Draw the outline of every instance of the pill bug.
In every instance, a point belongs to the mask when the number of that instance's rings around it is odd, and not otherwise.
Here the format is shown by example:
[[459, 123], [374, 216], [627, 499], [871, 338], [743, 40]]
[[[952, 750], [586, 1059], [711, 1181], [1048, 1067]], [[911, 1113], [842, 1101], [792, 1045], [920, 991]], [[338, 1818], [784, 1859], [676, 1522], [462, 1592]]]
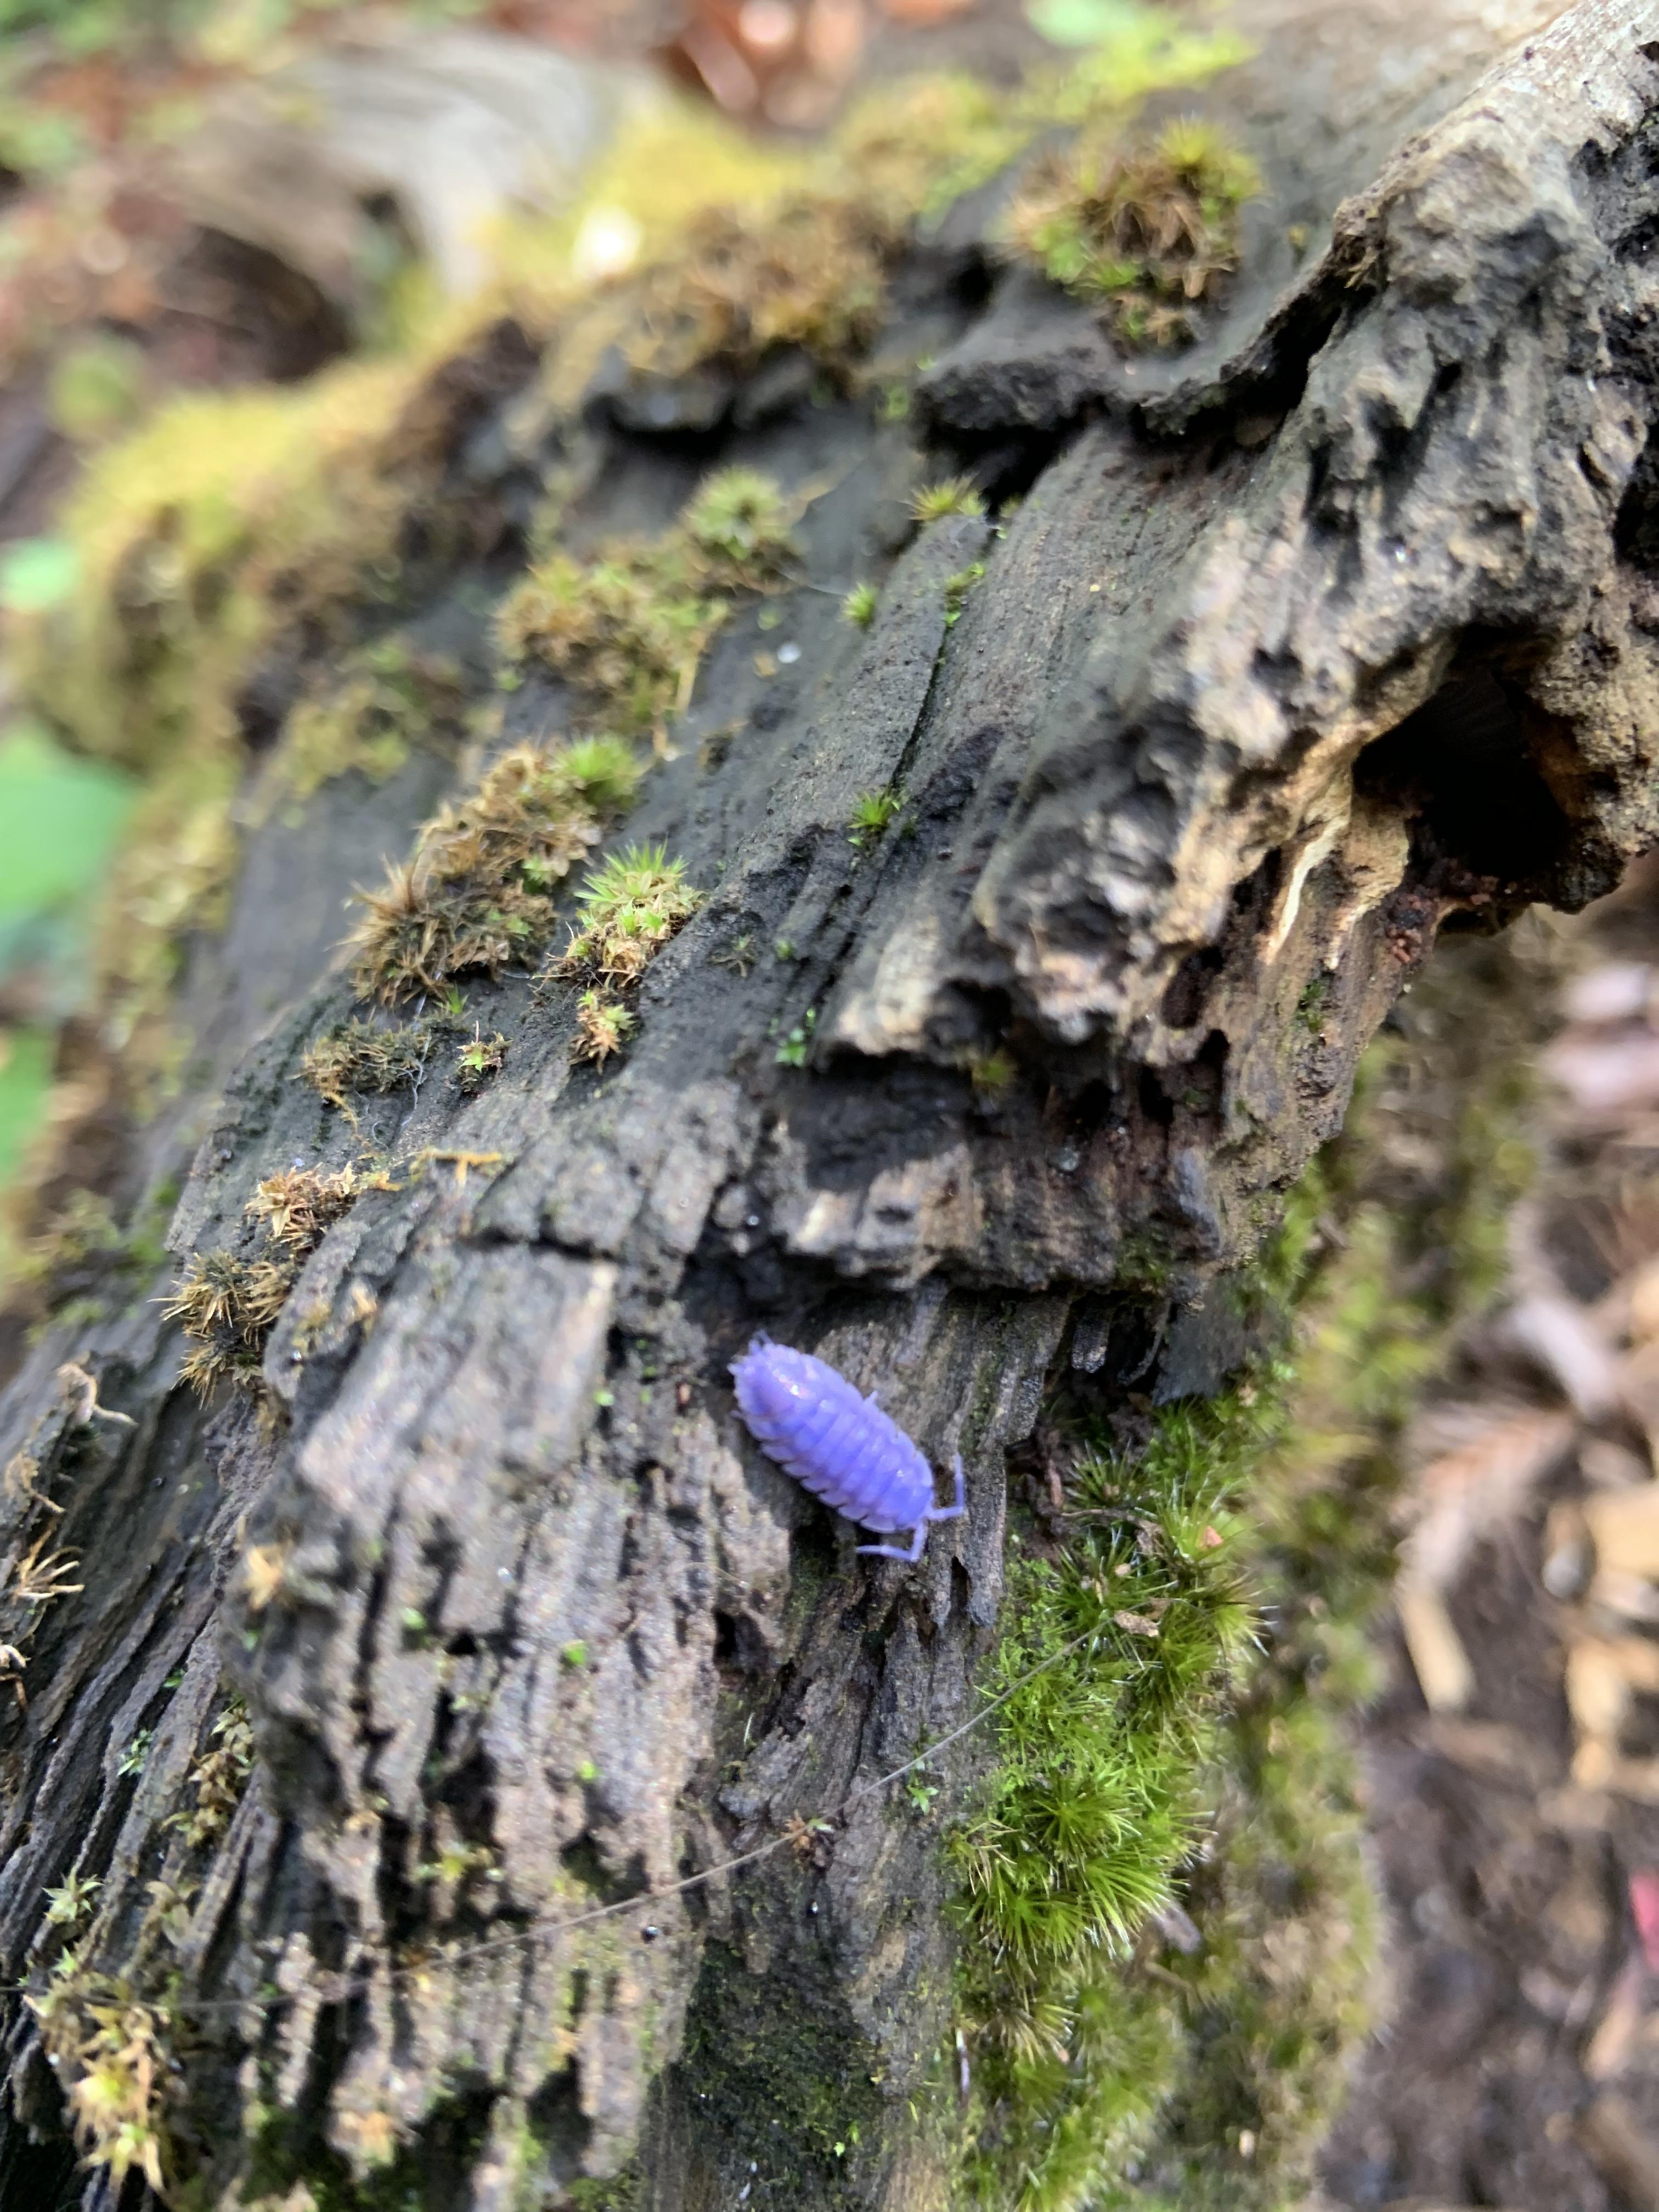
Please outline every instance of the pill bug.
[[879, 1407], [824, 1361], [759, 1335], [731, 1366], [741, 1418], [767, 1455], [815, 1495], [863, 1527], [880, 1533], [914, 1532], [908, 1550], [885, 1544], [859, 1546], [860, 1553], [914, 1563], [920, 1558], [929, 1523], [958, 1517], [966, 1510], [963, 1473], [959, 1455], [954, 1462], [955, 1501], [949, 1508], [934, 1505], [933, 1470], [915, 1444]]

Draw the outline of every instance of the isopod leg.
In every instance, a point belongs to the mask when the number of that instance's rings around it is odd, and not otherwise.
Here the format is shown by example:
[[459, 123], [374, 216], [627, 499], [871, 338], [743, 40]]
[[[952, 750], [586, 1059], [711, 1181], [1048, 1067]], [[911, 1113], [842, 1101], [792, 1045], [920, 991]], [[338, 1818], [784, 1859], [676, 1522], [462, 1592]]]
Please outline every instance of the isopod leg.
[[855, 1547], [860, 1554], [892, 1559], [913, 1565], [919, 1560], [927, 1536], [927, 1517], [915, 1527], [911, 1547], [908, 1551], [891, 1546], [862, 1546]]
[[953, 1468], [955, 1485], [954, 1503], [948, 1508], [929, 1507], [924, 1517], [927, 1522], [941, 1522], [962, 1516], [966, 1510], [965, 1480], [960, 1454], [954, 1459]]

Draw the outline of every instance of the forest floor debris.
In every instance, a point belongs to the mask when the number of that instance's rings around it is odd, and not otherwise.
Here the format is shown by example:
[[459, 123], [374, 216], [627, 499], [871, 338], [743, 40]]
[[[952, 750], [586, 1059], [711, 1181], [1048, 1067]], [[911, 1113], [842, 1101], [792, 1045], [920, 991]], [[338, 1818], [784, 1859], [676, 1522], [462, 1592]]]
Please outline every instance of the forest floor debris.
[[1556, 1033], [1540, 1053], [1538, 1092], [1527, 1120], [1536, 1178], [1509, 1214], [1507, 1285], [1489, 1316], [1464, 1331], [1410, 1438], [1416, 1524], [1405, 1542], [1387, 1689], [1365, 1723], [1371, 1840], [1387, 1899], [1395, 1993], [1391, 2027], [1368, 2051], [1324, 2159], [1325, 2207], [1501, 2205], [1515, 2212], [1607, 2212], [1659, 2204], [1659, 872], [1649, 869], [1557, 937]]

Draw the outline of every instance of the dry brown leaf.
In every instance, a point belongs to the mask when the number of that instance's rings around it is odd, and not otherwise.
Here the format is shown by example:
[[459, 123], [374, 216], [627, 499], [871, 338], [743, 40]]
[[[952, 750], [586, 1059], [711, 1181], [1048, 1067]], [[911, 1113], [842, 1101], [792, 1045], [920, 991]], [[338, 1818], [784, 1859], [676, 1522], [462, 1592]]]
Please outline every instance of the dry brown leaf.
[[1638, 1488], [1599, 1492], [1585, 1498], [1581, 1512], [1595, 1547], [1598, 1569], [1604, 1574], [1638, 1577], [1646, 1580], [1659, 1578], [1659, 1483], [1649, 1482]]
[[1548, 1374], [1579, 1414], [1589, 1421], [1603, 1419], [1616, 1407], [1620, 1394], [1619, 1362], [1589, 1310], [1559, 1294], [1537, 1293], [1521, 1298], [1509, 1311], [1505, 1322], [1506, 1334]]
[[1627, 1961], [1613, 1984], [1601, 2016], [1586, 2045], [1582, 2062], [1583, 2073], [1592, 2081], [1603, 2081], [1616, 2078], [1628, 2064], [1645, 2010], [1646, 1978], [1642, 1960], [1634, 1956]]
[[1426, 1583], [1402, 1579], [1396, 1590], [1396, 1607], [1406, 1644], [1425, 1699], [1433, 1714], [1454, 1713], [1464, 1709], [1474, 1694], [1474, 1684], [1473, 1668], [1438, 1590]]
[[1565, 1413], [1527, 1411], [1489, 1422], [1463, 1445], [1422, 1468], [1415, 1480], [1425, 1510], [1406, 1547], [1403, 1557], [1407, 1577], [1418, 1585], [1443, 1589], [1451, 1585], [1474, 1544], [1522, 1507], [1535, 1482], [1571, 1440], [1574, 1423]]

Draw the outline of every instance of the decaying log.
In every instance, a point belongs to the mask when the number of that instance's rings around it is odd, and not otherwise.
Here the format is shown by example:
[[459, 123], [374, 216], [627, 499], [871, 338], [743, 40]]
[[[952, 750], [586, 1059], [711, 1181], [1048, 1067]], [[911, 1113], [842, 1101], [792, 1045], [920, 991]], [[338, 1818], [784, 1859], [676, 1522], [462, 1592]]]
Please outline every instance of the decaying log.
[[[952, 1937], [936, 1834], [866, 1786], [969, 1717], [1001, 1594], [1006, 1451], [1030, 1433], [1056, 1361], [1171, 1395], [1213, 1388], [1230, 1353], [1204, 1291], [1256, 1247], [1285, 1189], [1342, 1115], [1358, 1054], [1449, 920], [1492, 926], [1534, 900], [1581, 905], [1659, 833], [1659, 340], [1650, 247], [1658, 215], [1659, 6], [1587, 0], [1571, 10], [1260, 10], [1266, 53], [1204, 88], [1267, 173], [1225, 309], [1188, 352], [1123, 356], [1085, 307], [1002, 267], [988, 246], [1006, 185], [959, 205], [908, 257], [877, 358], [929, 361], [908, 422], [878, 425], [857, 401], [737, 409], [690, 436], [667, 396], [595, 398], [574, 526], [588, 538], [665, 526], [717, 454], [817, 490], [799, 532], [810, 577], [764, 635], [750, 612], [718, 638], [628, 834], [666, 842], [708, 896], [644, 982], [638, 1038], [618, 1064], [573, 1064], [574, 994], [508, 977], [468, 1002], [508, 1042], [503, 1073], [472, 1099], [441, 1080], [364, 1106], [364, 1134], [406, 1169], [362, 1198], [308, 1259], [264, 1351], [264, 1404], [232, 1395], [205, 1415], [177, 1382], [181, 1342], [155, 1304], [33, 1348], [0, 1404], [0, 1462], [27, 1454], [0, 1508], [14, 1559], [41, 1528], [37, 1481], [79, 1589], [44, 1607], [4, 1732], [0, 1954], [9, 1980], [30, 1977], [49, 1888], [74, 1869], [102, 1883], [82, 1958], [117, 1974], [163, 1883], [192, 1869], [173, 1952], [179, 2142], [202, 2205], [342, 2183], [400, 2151], [434, 2206], [551, 2205], [636, 2161], [641, 2205], [944, 2203], [943, 2154], [910, 2103], [948, 2026]], [[260, 1178], [353, 1153], [347, 1121], [295, 1078], [303, 1048], [353, 1003], [330, 953], [348, 891], [404, 851], [449, 772], [421, 757], [387, 786], [337, 785], [252, 835], [228, 927], [196, 953], [185, 1002], [207, 1066], [147, 1146], [209, 1120], [170, 1237], [180, 1255], [231, 1246]], [[724, 1368], [758, 1327], [836, 1361], [945, 1463], [962, 1451], [971, 1507], [911, 1568], [872, 1561], [740, 1435]], [[71, 2185], [68, 2120], [31, 2014], [13, 2008], [0, 2161], [6, 2204], [117, 2201], [106, 2172]], [[453, 472], [522, 519], [544, 465], [501, 410], [457, 443]], [[245, 1698], [258, 1759], [204, 1843], [179, 1829], [228, 1689]], [[1021, 504], [997, 530], [972, 514], [913, 532], [908, 491], [950, 465]], [[509, 580], [500, 562], [455, 574], [414, 628], [481, 662], [481, 600]], [[839, 2161], [800, 2154], [803, 2083], [821, 2081], [860, 2124]], [[824, 1851], [782, 1853], [676, 1888], [852, 1799]], [[503, 740], [561, 726], [567, 700], [547, 676], [510, 695]], [[848, 842], [861, 793], [902, 790], [908, 834]], [[982, 1734], [941, 1753], [936, 1772], [958, 1796], [988, 1753]], [[523, 1931], [651, 1890], [650, 1908], [526, 1940]], [[838, 592], [883, 574], [868, 635], [839, 619]], [[944, 586], [976, 561], [986, 567], [952, 624]], [[97, 1381], [105, 1420], [58, 1372], [72, 1358]], [[804, 1066], [777, 1051], [814, 1017]]]

